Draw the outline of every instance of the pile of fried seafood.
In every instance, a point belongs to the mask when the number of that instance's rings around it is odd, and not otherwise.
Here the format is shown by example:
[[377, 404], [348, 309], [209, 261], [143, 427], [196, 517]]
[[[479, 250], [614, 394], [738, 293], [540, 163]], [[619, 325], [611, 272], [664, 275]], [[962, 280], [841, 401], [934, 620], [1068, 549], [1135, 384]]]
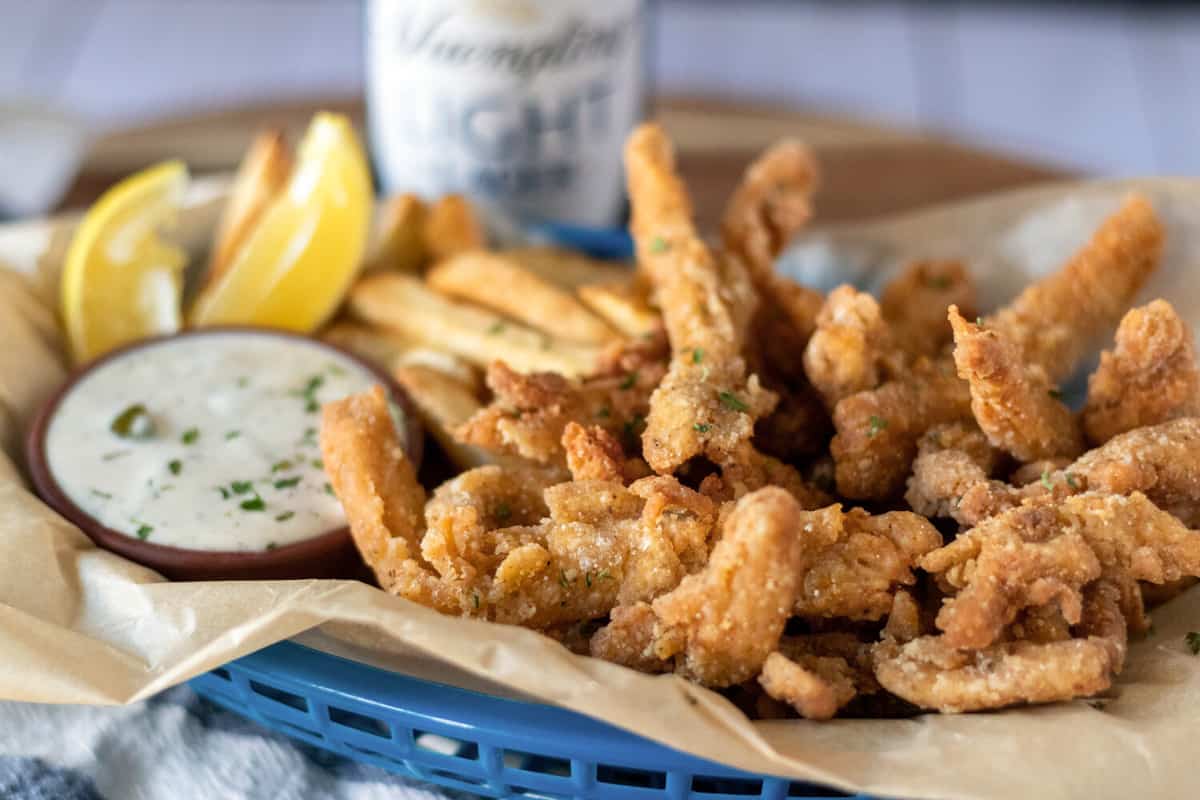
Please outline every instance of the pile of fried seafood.
[[[824, 295], [775, 273], [775, 258], [809, 218], [816, 176], [813, 158], [798, 142], [777, 143], [751, 165], [730, 201], [715, 245], [696, 231], [670, 143], [658, 127], [644, 124], [630, 136], [625, 152], [638, 273], [661, 315], [661, 329], [608, 349], [591, 376], [520, 372], [498, 360], [487, 371], [491, 399], [453, 433], [459, 442], [495, 454], [495, 462], [467, 470], [427, 494], [399, 445], [382, 388], [325, 406], [321, 434], [324, 462], [362, 555], [385, 590], [442, 612], [533, 628], [580, 652], [650, 673], [673, 673], [721, 691], [757, 717], [899, 714], [924, 709], [959, 712], [1093, 696], [1108, 689], [1124, 664], [1129, 637], [1148, 631], [1146, 607], [1183, 591], [1200, 572], [1200, 442], [1200, 383], [1192, 332], [1164, 299], [1131, 309], [1132, 300], [1160, 262], [1164, 229], [1147, 199], [1131, 194], [1069, 261], [995, 312], [978, 317], [970, 273], [960, 262], [922, 261], [905, 267], [877, 299], [846, 285]], [[1079, 413], [1064, 405], [1058, 388], [1090, 353], [1107, 345]]]

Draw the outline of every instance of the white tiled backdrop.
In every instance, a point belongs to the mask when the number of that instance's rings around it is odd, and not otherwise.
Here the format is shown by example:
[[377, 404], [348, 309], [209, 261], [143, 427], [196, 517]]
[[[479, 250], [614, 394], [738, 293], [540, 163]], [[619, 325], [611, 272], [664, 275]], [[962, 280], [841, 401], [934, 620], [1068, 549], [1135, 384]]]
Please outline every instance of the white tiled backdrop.
[[[1200, 172], [1200, 11], [1143, 4], [890, 2], [714, 1], [662, 0], [657, 14], [656, 81], [660, 90], [743, 95], [933, 129], [1043, 160], [1090, 171], [1119, 174]], [[356, 0], [0, 0], [0, 97], [42, 100], [85, 115], [100, 130], [195, 109], [220, 107], [253, 100], [356, 92], [362, 85], [361, 3]]]

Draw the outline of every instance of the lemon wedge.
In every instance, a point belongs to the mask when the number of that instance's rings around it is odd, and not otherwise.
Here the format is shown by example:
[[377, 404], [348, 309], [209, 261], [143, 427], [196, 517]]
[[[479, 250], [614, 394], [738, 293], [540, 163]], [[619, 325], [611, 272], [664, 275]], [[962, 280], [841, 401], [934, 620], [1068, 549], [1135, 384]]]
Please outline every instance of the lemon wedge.
[[349, 120], [340, 114], [320, 113], [315, 116], [299, 146], [296, 166], [284, 190], [269, 206], [232, 259], [226, 271], [202, 291], [190, 313], [190, 322], [195, 325], [247, 324], [277, 327], [303, 332], [311, 331], [332, 314], [343, 298], [363, 259], [372, 209], [372, 191], [366, 159]]
[[188, 183], [188, 170], [181, 161], [168, 161], [134, 174], [110, 188], [84, 215], [69, 245], [61, 281], [62, 314], [74, 360], [79, 364], [133, 340], [177, 331], [181, 323], [180, 301], [186, 256], [182, 249], [160, 238], [159, 231], [175, 223]]

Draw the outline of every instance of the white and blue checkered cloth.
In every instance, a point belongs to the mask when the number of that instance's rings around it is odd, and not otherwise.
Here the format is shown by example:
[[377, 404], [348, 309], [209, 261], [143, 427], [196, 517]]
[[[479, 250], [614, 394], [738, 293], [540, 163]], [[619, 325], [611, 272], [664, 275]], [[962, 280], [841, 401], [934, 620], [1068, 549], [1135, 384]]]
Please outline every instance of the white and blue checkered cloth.
[[184, 685], [167, 691], [147, 701], [124, 707], [59, 706], [9, 702], [0, 702], [0, 798], [7, 800], [160, 800], [307, 800], [314, 797], [338, 800], [442, 800], [452, 796], [426, 784], [402, 779], [373, 766], [357, 763], [265, 729], [201, 698]]

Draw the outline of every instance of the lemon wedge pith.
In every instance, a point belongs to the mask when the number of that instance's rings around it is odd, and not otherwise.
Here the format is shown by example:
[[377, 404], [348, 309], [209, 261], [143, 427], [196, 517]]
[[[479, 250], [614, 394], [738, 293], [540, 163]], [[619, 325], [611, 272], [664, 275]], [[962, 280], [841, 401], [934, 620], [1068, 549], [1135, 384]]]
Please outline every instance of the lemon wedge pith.
[[186, 256], [182, 249], [160, 238], [159, 231], [175, 225], [188, 181], [187, 167], [180, 161], [168, 161], [134, 174], [110, 188], [85, 214], [70, 241], [61, 279], [62, 315], [74, 360], [79, 364], [121, 345], [147, 337], [176, 332], [180, 325], [180, 301]]
[[235, 255], [226, 272], [200, 294], [189, 319], [193, 325], [253, 324], [311, 332], [337, 308], [360, 266], [365, 249], [373, 195], [365, 156], [349, 120], [339, 114], [317, 113], [299, 146], [296, 167], [283, 192], [276, 198]]

